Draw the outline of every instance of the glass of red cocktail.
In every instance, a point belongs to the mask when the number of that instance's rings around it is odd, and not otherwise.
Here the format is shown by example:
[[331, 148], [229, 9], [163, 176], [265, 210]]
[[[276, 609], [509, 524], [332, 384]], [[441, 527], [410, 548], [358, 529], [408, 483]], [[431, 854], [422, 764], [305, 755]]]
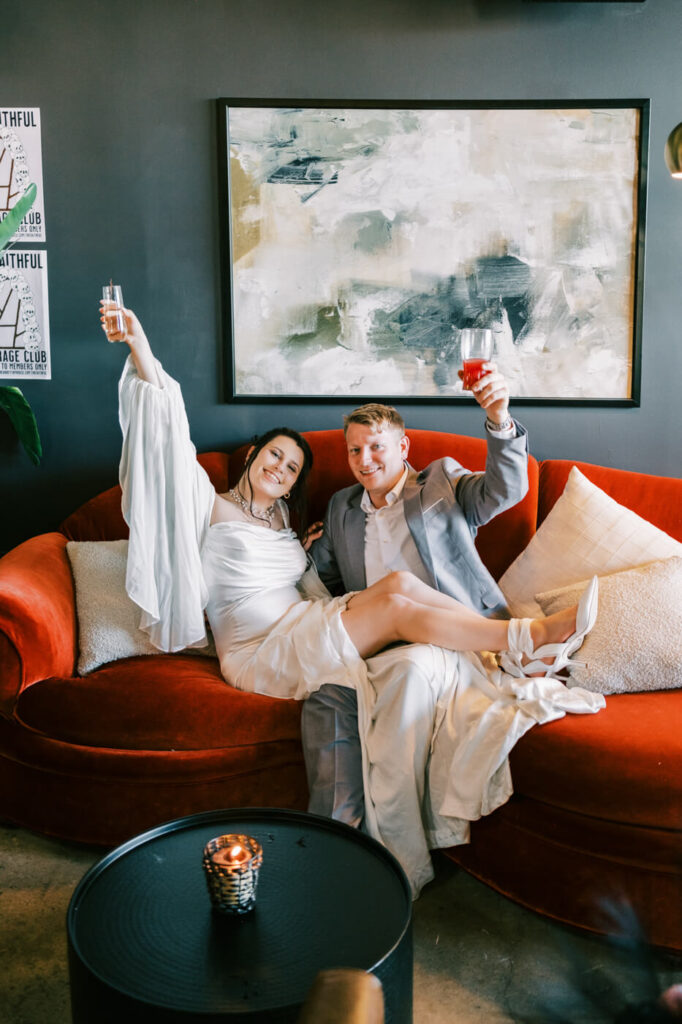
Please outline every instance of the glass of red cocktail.
[[492, 359], [493, 349], [493, 331], [488, 328], [466, 328], [461, 330], [460, 335], [461, 354], [463, 367], [463, 389], [470, 390], [475, 382], [485, 375], [484, 364]]

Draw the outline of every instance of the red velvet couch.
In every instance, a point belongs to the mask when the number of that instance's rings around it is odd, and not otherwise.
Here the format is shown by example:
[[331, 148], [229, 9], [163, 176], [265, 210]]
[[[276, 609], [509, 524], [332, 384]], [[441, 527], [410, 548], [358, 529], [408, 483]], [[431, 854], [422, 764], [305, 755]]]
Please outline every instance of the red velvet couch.
[[[215, 659], [178, 654], [135, 657], [107, 664], [82, 679], [76, 675], [78, 637], [72, 576], [65, 548], [67, 540], [119, 539], [128, 534], [120, 512], [120, 492], [117, 486], [86, 503], [54, 532], [30, 539], [0, 559], [0, 818], [50, 835], [110, 846], [162, 821], [203, 810], [228, 806], [306, 806], [307, 793], [299, 733], [300, 705], [232, 689], [223, 682]], [[654, 944], [682, 951], [682, 691], [608, 696], [606, 709], [594, 716], [573, 716], [533, 729], [518, 744], [511, 757], [515, 794], [507, 805], [473, 825], [471, 845], [447, 851], [465, 869], [511, 898], [542, 913], [593, 931], [609, 930], [601, 900], [625, 896], [631, 901]], [[522, 503], [479, 531], [478, 549], [497, 578], [528, 542], [561, 493], [572, 463], [530, 459], [530, 491]], [[655, 477], [577, 463], [583, 473], [615, 499], [682, 541], [682, 480]], [[341, 430], [307, 433], [316, 457], [311, 486], [311, 515], [319, 518], [332, 491], [351, 482]], [[486, 447], [482, 440], [435, 432], [411, 431], [411, 461], [418, 466], [449, 453], [474, 470], [483, 467]], [[230, 454], [210, 453], [199, 458], [220, 491], [238, 479], [246, 450]]]

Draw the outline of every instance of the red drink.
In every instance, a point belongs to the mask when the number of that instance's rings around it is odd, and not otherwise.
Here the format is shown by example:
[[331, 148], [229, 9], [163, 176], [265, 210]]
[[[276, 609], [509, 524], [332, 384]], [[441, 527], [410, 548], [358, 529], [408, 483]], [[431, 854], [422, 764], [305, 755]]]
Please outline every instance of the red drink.
[[467, 390], [471, 390], [473, 384], [485, 375], [484, 366], [487, 360], [479, 358], [463, 359], [463, 389]]

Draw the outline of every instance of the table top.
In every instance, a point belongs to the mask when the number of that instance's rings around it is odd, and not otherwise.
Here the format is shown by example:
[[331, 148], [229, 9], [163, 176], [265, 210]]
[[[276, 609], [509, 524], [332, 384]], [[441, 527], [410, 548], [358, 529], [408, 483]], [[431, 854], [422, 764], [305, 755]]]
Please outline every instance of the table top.
[[[72, 897], [66, 922], [72, 951], [89, 971], [111, 988], [152, 1005], [196, 1013], [230, 1013], [300, 1005], [318, 970], [331, 967], [377, 968], [395, 949], [411, 924], [411, 898], [407, 880], [396, 860], [376, 841], [345, 825], [309, 814], [276, 809], [236, 809], [200, 814], [170, 822], [133, 839], [107, 855], [85, 875]], [[202, 867], [202, 849], [210, 837], [238, 831], [255, 837], [264, 847], [255, 909], [244, 916], [227, 916], [212, 910]]]

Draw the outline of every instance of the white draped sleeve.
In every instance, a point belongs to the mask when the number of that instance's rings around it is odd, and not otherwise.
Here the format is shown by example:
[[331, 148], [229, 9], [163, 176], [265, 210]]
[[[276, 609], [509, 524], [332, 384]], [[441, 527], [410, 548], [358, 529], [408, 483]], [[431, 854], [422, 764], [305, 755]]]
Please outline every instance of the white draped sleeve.
[[141, 611], [140, 627], [159, 650], [174, 652], [189, 646], [205, 646], [207, 642], [204, 615], [208, 597], [201, 566], [201, 546], [209, 525], [216, 492], [203, 468], [197, 462], [179, 384], [156, 362], [162, 388], [140, 379], [129, 355], [119, 385], [119, 417], [124, 439], [119, 474], [122, 491], [122, 511], [130, 530], [126, 582], [127, 593]]

